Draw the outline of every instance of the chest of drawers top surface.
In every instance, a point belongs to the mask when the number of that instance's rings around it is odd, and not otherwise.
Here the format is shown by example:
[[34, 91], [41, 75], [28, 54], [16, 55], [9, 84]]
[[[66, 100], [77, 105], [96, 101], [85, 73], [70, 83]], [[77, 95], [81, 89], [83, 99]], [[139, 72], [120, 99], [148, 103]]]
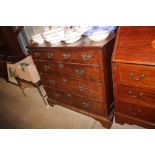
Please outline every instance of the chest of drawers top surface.
[[155, 26], [129, 26], [131, 27], [128, 26], [124, 27], [120, 27], [118, 30], [117, 35], [115, 48], [113, 56], [113, 62], [122, 62], [139, 64], [154, 65], [155, 65]]
[[92, 41], [88, 38], [87, 37], [83, 37], [78, 41], [74, 43], [69, 44], [62, 42], [58, 44], [52, 45], [48, 43], [44, 43], [39, 45], [39, 44], [34, 43], [30, 43], [28, 46], [29, 49], [34, 49], [32, 48], [36, 49], [37, 48], [42, 49], [47, 48], [45, 49], [56, 48], [54, 49], [61, 48], [65, 48], [63, 47], [67, 48], [67, 47], [69, 48], [74, 47], [79, 48], [77, 47], [94, 48], [92, 47], [97, 48], [101, 48], [105, 46], [103, 45], [106, 45], [110, 40], [114, 39], [115, 35], [116, 34], [112, 33], [108, 36], [108, 38], [102, 41], [97, 41], [99, 42]]

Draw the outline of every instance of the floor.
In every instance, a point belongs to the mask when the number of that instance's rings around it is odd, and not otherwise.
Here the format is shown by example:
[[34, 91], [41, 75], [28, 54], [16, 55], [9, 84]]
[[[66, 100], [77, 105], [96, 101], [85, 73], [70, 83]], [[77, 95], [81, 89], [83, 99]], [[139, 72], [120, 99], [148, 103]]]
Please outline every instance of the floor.
[[[69, 128], [76, 129], [103, 129], [103, 128], [100, 123], [92, 118], [76, 112], [60, 106], [56, 105], [53, 107], [47, 107], [42, 100], [36, 88], [26, 88], [25, 91], [27, 97], [24, 97], [19, 88], [11, 83], [7, 83], [4, 79], [0, 78], [0, 128], [7, 129], [11, 128], [12, 129], [66, 129], [71, 129]], [[113, 123], [112, 128], [113, 129], [140, 129], [141, 127], [134, 125], [120, 125], [116, 123]]]

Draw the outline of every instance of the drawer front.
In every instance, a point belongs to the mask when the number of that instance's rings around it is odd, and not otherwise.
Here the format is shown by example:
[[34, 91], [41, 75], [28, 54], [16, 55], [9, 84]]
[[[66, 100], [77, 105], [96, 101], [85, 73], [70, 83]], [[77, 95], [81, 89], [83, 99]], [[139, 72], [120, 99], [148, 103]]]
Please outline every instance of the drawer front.
[[102, 80], [101, 74], [100, 70], [101, 70], [99, 66], [80, 65], [78, 64], [70, 64], [58, 63], [42, 61], [35, 61], [35, 63], [39, 72], [53, 74], [57, 74], [57, 76], [69, 76], [76, 79], [83, 79], [92, 81], [101, 82]]
[[74, 101], [71, 94], [66, 92], [65, 94], [63, 91], [61, 91], [56, 89], [50, 88], [46, 86], [44, 86], [46, 92], [48, 97], [49, 97], [54, 100], [61, 102], [64, 104], [68, 104], [68, 105], [72, 103], [73, 101], [74, 103]]
[[64, 104], [70, 105], [74, 107], [85, 111], [89, 113], [97, 114], [98, 115], [105, 116], [106, 112], [105, 110], [104, 103], [95, 101], [85, 98], [80, 97], [72, 94], [73, 93], [62, 91], [63, 90], [59, 90], [51, 88], [45, 86], [45, 89], [49, 97]]
[[154, 123], [155, 123], [155, 108], [151, 108], [146, 106], [141, 106], [136, 104], [124, 102], [118, 102], [120, 101], [116, 102], [115, 107], [115, 111], [119, 113], [124, 114], [128, 116], [129, 116], [143, 120], [148, 121]]
[[79, 98], [78, 96], [74, 98], [76, 99], [74, 104], [73, 102], [72, 104], [73, 106], [78, 108], [89, 112], [90, 113], [95, 114], [101, 116], [106, 116], [106, 111], [104, 105], [104, 103], [100, 102], [99, 102], [85, 98]]
[[57, 56], [58, 50], [53, 50], [55, 49], [51, 50], [32, 50], [30, 51], [33, 58], [35, 61], [35, 59], [40, 60], [46, 60], [53, 61], [57, 61]]
[[155, 90], [148, 89], [144, 89], [140, 87], [127, 86], [117, 85], [116, 91], [117, 99], [118, 100], [126, 102], [124, 101], [130, 101], [132, 103], [136, 103], [140, 105], [144, 105], [147, 104], [151, 105], [155, 107]]
[[73, 48], [70, 48], [66, 49], [62, 49], [61, 52], [58, 53], [58, 60], [63, 62], [76, 63], [91, 64], [99, 64], [99, 58], [100, 58], [99, 54], [99, 50], [87, 49], [81, 49]]
[[137, 65], [127, 65], [123, 64], [123, 65], [118, 64], [114, 64], [113, 67], [115, 79], [115, 83], [126, 84], [130, 84], [149, 87], [154, 87], [155, 89], [155, 67], [151, 67], [151, 66], [148, 67], [140, 65], [139, 66]]
[[43, 84], [49, 86], [49, 87], [53, 87], [67, 91], [69, 91], [73, 92], [73, 93], [81, 96], [93, 98], [98, 100], [103, 101], [104, 99], [105, 94], [104, 89], [103, 83], [97, 83], [85, 81], [79, 81], [72, 79], [71, 79], [67, 77], [60, 77], [55, 75], [45, 74], [40, 74]]

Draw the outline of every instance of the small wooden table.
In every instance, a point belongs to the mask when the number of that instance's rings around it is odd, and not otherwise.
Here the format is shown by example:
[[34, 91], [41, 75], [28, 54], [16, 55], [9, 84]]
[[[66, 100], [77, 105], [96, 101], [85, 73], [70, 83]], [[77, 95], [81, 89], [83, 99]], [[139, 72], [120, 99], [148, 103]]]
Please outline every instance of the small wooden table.
[[[48, 104], [45, 98], [47, 95], [46, 94], [44, 95], [41, 90], [40, 87], [42, 84], [41, 80], [37, 81], [39, 82], [34, 83], [30, 81], [25, 81], [27, 80], [22, 79], [18, 76], [15, 77], [15, 78], [18, 84], [18, 85], [22, 92], [25, 97], [27, 97], [24, 91], [24, 89], [28, 87], [29, 86], [31, 86], [36, 87], [40, 95], [46, 106], [48, 106]], [[22, 85], [23, 82], [25, 86]]]

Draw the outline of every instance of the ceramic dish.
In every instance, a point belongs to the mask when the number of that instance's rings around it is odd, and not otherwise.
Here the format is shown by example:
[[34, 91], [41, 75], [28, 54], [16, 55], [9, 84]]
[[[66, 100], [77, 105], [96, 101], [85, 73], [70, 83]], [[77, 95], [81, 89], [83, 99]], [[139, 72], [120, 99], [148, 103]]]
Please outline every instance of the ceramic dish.
[[106, 31], [102, 31], [104, 32], [95, 32], [91, 35], [87, 36], [88, 38], [94, 41], [100, 41], [104, 40], [109, 36], [110, 32]]
[[45, 37], [49, 35], [54, 35], [64, 32], [64, 28], [60, 27], [58, 28], [54, 28], [48, 31], [42, 33], [42, 36]]
[[91, 29], [93, 27], [87, 26], [73, 26], [73, 28], [72, 29], [76, 32], [83, 34], [87, 31]]
[[44, 39], [42, 38], [41, 34], [36, 34], [38, 35], [35, 35], [31, 37], [32, 41], [39, 44], [43, 44], [44, 43]]
[[82, 34], [77, 32], [72, 31], [68, 31], [68, 32], [64, 34], [64, 36], [63, 40], [67, 43], [73, 43], [77, 41], [81, 38]]
[[54, 35], [50, 36], [50, 35], [46, 37], [45, 38], [46, 42], [48, 42], [52, 44], [56, 44], [60, 42], [61, 42], [61, 41], [63, 37], [63, 35], [58, 35], [52, 36]]
[[51, 30], [43, 33], [42, 35], [46, 42], [48, 42], [52, 44], [56, 44], [60, 42], [61, 42], [61, 41], [64, 37], [64, 29], [60, 28], [56, 28], [56, 29]]

